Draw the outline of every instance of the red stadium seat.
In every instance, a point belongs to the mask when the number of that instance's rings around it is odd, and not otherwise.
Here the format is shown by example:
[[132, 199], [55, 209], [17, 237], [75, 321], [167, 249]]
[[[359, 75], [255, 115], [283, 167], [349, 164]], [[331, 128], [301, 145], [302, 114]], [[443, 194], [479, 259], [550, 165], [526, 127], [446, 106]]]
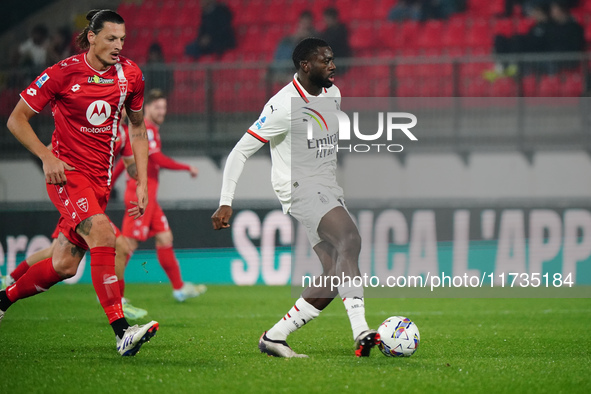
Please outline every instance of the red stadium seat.
[[488, 97], [490, 94], [491, 84], [481, 78], [476, 77], [474, 78], [461, 78], [460, 81], [459, 92], [461, 97]]
[[526, 97], [534, 97], [538, 96], [538, 83], [537, 78], [533, 75], [527, 75], [529, 76], [524, 76], [522, 80], [523, 94]]
[[539, 88], [539, 97], [556, 97], [561, 96], [562, 85], [560, 79], [554, 75], [549, 76], [544, 76], [540, 79]]
[[465, 42], [466, 46], [474, 48], [492, 48], [492, 37], [489, 25], [487, 20], [481, 19], [476, 19], [468, 29], [466, 33], [466, 40]]
[[495, 81], [492, 85], [492, 97], [515, 97], [517, 92], [517, 86], [515, 80], [511, 78], [502, 78]]
[[399, 35], [401, 33], [404, 44], [403, 48], [407, 48], [411, 49], [413, 48], [417, 48], [417, 40], [420, 33], [421, 26], [418, 22], [414, 21], [406, 21], [402, 23], [401, 29]]
[[405, 43], [401, 28], [399, 24], [391, 23], [383, 23], [378, 33], [378, 36], [382, 44], [391, 49], [394, 50], [402, 49]]
[[441, 39], [441, 43], [444, 47], [449, 48], [455, 47], [456, 48], [460, 48], [464, 45], [465, 35], [466, 26], [465, 19], [454, 19], [449, 22], [446, 27], [442, 34]]
[[566, 77], [563, 88], [564, 96], [567, 97], [580, 97], [583, 93], [584, 88], [583, 85], [583, 79], [580, 73], [571, 73], [566, 75]]
[[431, 20], [426, 22], [422, 25], [420, 30], [418, 39], [416, 44], [421, 48], [437, 48], [441, 46], [442, 37], [443, 33], [443, 22], [436, 20]]
[[497, 19], [497, 20], [492, 23], [494, 23], [493, 28], [493, 33], [494, 35], [498, 35], [506, 37], [511, 37], [514, 33], [513, 20], [509, 18], [506, 18], [502, 19]]
[[354, 52], [358, 52], [363, 50], [370, 49], [374, 48], [376, 44], [375, 35], [372, 23], [368, 22], [362, 22], [356, 27], [351, 29], [350, 44]]

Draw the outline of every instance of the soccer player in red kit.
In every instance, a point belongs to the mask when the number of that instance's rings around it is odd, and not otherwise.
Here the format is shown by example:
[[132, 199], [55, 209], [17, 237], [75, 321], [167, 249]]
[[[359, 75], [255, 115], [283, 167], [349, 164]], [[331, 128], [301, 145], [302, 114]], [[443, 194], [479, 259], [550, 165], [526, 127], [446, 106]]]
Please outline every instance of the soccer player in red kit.
[[[143, 309], [133, 306], [124, 296], [125, 282], [124, 283], [125, 257], [131, 253], [129, 243], [115, 224], [111, 222], [116, 238], [116, 247], [115, 268], [122, 299], [122, 304], [124, 315], [127, 319], [138, 319], [147, 315], [147, 311]], [[121, 121], [119, 125], [119, 131], [115, 143], [114, 156], [118, 157], [124, 147], [128, 146], [129, 157], [125, 157], [119, 160], [113, 171], [112, 184], [115, 184], [118, 178], [125, 168], [130, 176], [130, 177], [137, 178], [137, 171], [131, 147], [126, 142], [128, 138], [128, 128], [126, 124], [127, 115], [123, 108]], [[58, 223], [51, 237], [53, 241], [50, 246], [27, 257], [10, 273], [5, 276], [0, 277], [0, 290], [4, 289], [12, 284], [26, 273], [31, 266], [44, 260], [51, 257], [59, 236], [60, 228]], [[47, 148], [52, 149], [51, 143]]]
[[[112, 10], [92, 10], [87, 15], [88, 25], [78, 38], [78, 45], [87, 52], [68, 58], [47, 69], [21, 93], [20, 99], [8, 120], [8, 128], [23, 145], [42, 160], [49, 198], [61, 214], [59, 221], [60, 233], [52, 257], [35, 264], [15, 283], [0, 293], [0, 320], [4, 317], [6, 310], [16, 301], [46, 291], [55, 284], [74, 275], [86, 250], [90, 249], [92, 281], [99, 300], [116, 335], [117, 349], [122, 356], [134, 356], [143, 344], [156, 334], [158, 323], [153, 321], [141, 326], [130, 326], [123, 314], [120, 293], [115, 272], [115, 234], [108, 218], [104, 212], [112, 184], [113, 155], [122, 108], [126, 107], [130, 122], [130, 137], [137, 169], [137, 200], [129, 213], [137, 218], [142, 215], [148, 203], [147, 186], [147, 159], [148, 143], [142, 110], [144, 83], [141, 71], [136, 64], [120, 55], [125, 37], [124, 19]], [[28, 121], [50, 102], [56, 128], [52, 137], [52, 151], [48, 150], [38, 138]]]
[[[165, 155], [161, 151], [161, 141], [159, 133], [160, 126], [164, 121], [167, 109], [167, 101], [162, 91], [158, 89], [153, 89], [146, 95], [145, 108], [145, 120], [149, 143], [148, 178], [148, 193], [151, 203], [142, 217], [135, 219], [128, 216], [123, 218], [122, 233], [127, 238], [132, 252], [137, 249], [138, 243], [154, 236], [157, 255], [160, 264], [171, 282], [173, 289], [173, 296], [177, 301], [182, 302], [189, 298], [196, 297], [205, 292], [207, 288], [203, 285], [196, 285], [182, 280], [179, 264], [173, 249], [173, 235], [165, 215], [157, 201], [157, 194], [159, 183], [159, 173], [161, 168], [179, 171], [188, 171], [192, 177], [198, 176], [198, 169], [190, 165], [178, 162]], [[131, 208], [128, 202], [136, 200], [137, 181], [129, 176], [124, 199], [127, 208]], [[125, 147], [122, 153], [124, 158], [132, 153]]]

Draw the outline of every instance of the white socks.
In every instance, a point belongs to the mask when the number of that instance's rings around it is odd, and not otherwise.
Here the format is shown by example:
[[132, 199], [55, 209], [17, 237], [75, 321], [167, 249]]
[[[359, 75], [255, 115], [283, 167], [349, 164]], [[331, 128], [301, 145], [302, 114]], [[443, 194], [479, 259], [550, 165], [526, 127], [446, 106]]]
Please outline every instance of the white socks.
[[353, 334], [353, 339], [356, 339], [360, 333], [369, 329], [368, 325], [365, 318], [365, 310], [363, 297], [364, 289], [363, 287], [357, 287], [353, 285], [348, 281], [339, 287], [338, 291], [344, 303], [350, 321]]
[[294, 305], [285, 316], [270, 329], [266, 334], [269, 339], [285, 341], [288, 335], [301, 327], [319, 315], [321, 311], [313, 306], [302, 298], [299, 298]]

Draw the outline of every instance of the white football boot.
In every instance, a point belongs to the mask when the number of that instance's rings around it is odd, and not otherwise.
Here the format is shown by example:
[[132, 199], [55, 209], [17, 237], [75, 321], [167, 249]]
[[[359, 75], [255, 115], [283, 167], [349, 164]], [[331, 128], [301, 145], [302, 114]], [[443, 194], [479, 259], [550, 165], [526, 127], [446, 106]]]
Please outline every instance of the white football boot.
[[266, 336], [267, 330], [260, 337], [258, 346], [260, 351], [270, 356], [278, 357], [293, 358], [308, 358], [308, 356], [304, 354], [298, 354], [292, 350], [286, 341], [282, 341], [272, 340]]
[[150, 340], [156, 333], [159, 327], [159, 323], [155, 321], [152, 321], [142, 326], [135, 325], [127, 328], [122, 338], [116, 337], [117, 341], [117, 349], [122, 356], [134, 356], [140, 349], [142, 345]]

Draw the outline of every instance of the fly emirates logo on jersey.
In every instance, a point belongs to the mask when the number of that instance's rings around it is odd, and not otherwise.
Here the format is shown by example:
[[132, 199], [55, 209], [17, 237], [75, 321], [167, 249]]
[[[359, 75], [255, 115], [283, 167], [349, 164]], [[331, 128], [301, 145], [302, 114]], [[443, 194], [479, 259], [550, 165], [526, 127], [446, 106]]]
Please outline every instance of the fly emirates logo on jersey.
[[[377, 131], [368, 131], [367, 123], [375, 124], [375, 119], [365, 122], [360, 122], [360, 112], [353, 112], [353, 123], [346, 113], [339, 110], [339, 109], [321, 112], [311, 107], [304, 107], [304, 114], [310, 118], [303, 120], [307, 122], [307, 131], [308, 149], [317, 149], [317, 158], [325, 157], [335, 152], [343, 151], [360, 153], [375, 152], [383, 152], [398, 153], [403, 151], [403, 145], [392, 142], [395, 131], [401, 131], [410, 141], [418, 141], [417, 137], [409, 130], [417, 124], [417, 117], [411, 113], [401, 112], [377, 112]], [[330, 133], [327, 120], [330, 116], [337, 120], [339, 130], [335, 133]], [[315, 129], [329, 132], [327, 136], [320, 138], [315, 138]], [[398, 122], [404, 118], [407, 122]]]
[[89, 105], [86, 112], [86, 117], [88, 121], [91, 125], [96, 127], [88, 127], [82, 126], [79, 131], [90, 133], [97, 133], [110, 132], [113, 126], [109, 125], [101, 126], [111, 117], [111, 107], [107, 101], [101, 100], [96, 100]]

